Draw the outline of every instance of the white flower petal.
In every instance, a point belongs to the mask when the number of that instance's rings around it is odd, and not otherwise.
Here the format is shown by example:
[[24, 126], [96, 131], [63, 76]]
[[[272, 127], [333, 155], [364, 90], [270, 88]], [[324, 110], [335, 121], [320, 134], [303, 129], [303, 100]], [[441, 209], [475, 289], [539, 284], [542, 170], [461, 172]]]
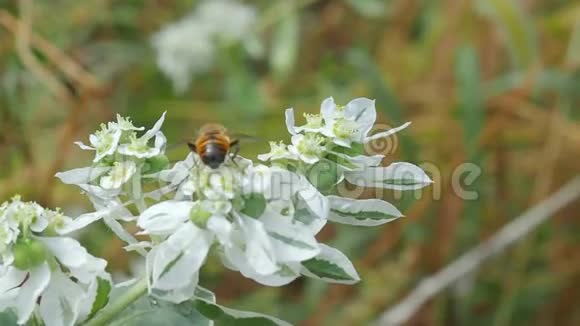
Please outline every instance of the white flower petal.
[[195, 272], [187, 282], [185, 286], [179, 288], [167, 290], [161, 290], [156, 288], [151, 290], [151, 294], [156, 297], [162, 300], [174, 303], [180, 303], [184, 301], [188, 300], [194, 297], [194, 294], [198, 284], [199, 277], [199, 273]]
[[83, 264], [77, 267], [69, 267], [71, 274], [77, 279], [79, 283], [88, 284], [94, 282], [95, 278], [99, 277], [103, 279], [110, 280], [110, 276], [105, 270], [107, 265], [107, 261], [103, 259], [95, 257], [87, 253], [87, 258]]
[[334, 101], [333, 97], [328, 97], [322, 102], [321, 107], [321, 114], [324, 119], [327, 123], [335, 118], [336, 112], [336, 105]]
[[355, 140], [358, 142], [362, 142], [363, 139], [368, 133], [370, 131], [376, 120], [376, 114], [375, 101], [367, 98], [358, 98], [349, 102], [346, 106], [345, 113], [345, 117], [354, 119], [357, 123], [359, 130], [359, 137]]
[[294, 222], [293, 218], [289, 216], [277, 216], [274, 214], [266, 214], [260, 219], [266, 229], [275, 251], [277, 262], [297, 262], [309, 259], [317, 255], [320, 251], [314, 235], [307, 226], [299, 222]]
[[60, 179], [62, 183], [69, 184], [86, 184], [97, 178], [107, 172], [112, 168], [109, 167], [87, 167], [83, 168], [79, 168], [57, 173], [55, 176]]
[[10, 265], [1, 277], [0, 275], [0, 297], [4, 296], [7, 291], [17, 288], [27, 277], [27, 272], [23, 271], [11, 266]]
[[161, 235], [170, 234], [176, 231], [189, 217], [190, 212], [193, 206], [193, 202], [189, 201], [178, 201], [168, 200], [150, 207], [139, 216], [137, 223], [139, 227], [149, 234], [159, 234]]
[[411, 123], [412, 122], [406, 122], [406, 123], [398, 127], [390, 129], [384, 132], [380, 132], [368, 137], [364, 137], [364, 143], [367, 143], [374, 140], [387, 137], [396, 133], [408, 127]]
[[19, 289], [15, 307], [17, 314], [19, 324], [24, 324], [30, 317], [39, 297], [48, 285], [51, 277], [51, 270], [46, 262], [29, 271], [29, 277]]
[[[129, 232], [125, 230], [121, 224], [111, 216], [104, 216], [103, 221], [115, 235], [125, 242], [129, 244], [133, 244], [139, 242]], [[137, 248], [136, 251], [140, 254], [144, 256], [148, 253], [145, 250]]]
[[167, 110], [162, 115], [150, 130], [149, 130], [140, 138], [145, 139], [149, 139], [155, 136], [160, 130], [164, 122]]
[[90, 150], [94, 151], [96, 149], [90, 146], [86, 145], [83, 143], [79, 141], [75, 141], [74, 144], [75, 144], [81, 148], [81, 149], [86, 150]]
[[147, 259], [154, 259], [152, 279], [152, 288], [167, 290], [180, 288], [187, 285], [188, 280], [191, 279], [192, 274], [197, 272], [204, 262], [213, 239], [210, 233], [198, 228], [192, 223], [188, 221], [165, 241], [158, 246], [154, 257], [147, 257]]
[[77, 320], [80, 308], [80, 304], [85, 295], [83, 289], [59, 271], [54, 271], [52, 275], [50, 283], [43, 295], [41, 300], [39, 310], [43, 321], [46, 325], [73, 326]]
[[140, 242], [132, 244], [126, 245], [128, 246], [122, 247], [127, 251], [134, 251], [142, 249], [148, 249], [153, 247], [153, 244], [149, 241], [140, 241]]
[[65, 219], [63, 226], [58, 226], [54, 229], [60, 234], [65, 234], [81, 229], [94, 222], [102, 218], [107, 212], [101, 211], [83, 214], [74, 219]]
[[285, 110], [285, 121], [287, 129], [290, 134], [294, 135], [297, 133], [295, 129], [295, 121], [293, 108], [289, 108]]
[[231, 240], [230, 239], [231, 234], [233, 227], [231, 223], [223, 216], [217, 215], [213, 215], [207, 222], [207, 229], [212, 231], [216, 236], [222, 245], [229, 245]]
[[248, 263], [256, 273], [263, 275], [268, 275], [276, 272], [278, 268], [275, 261], [275, 253], [267, 233], [261, 222], [250, 217], [242, 215], [237, 216], [239, 223], [245, 235], [246, 244], [245, 257]]
[[85, 248], [81, 246], [79, 242], [71, 238], [61, 237], [37, 237], [37, 239], [44, 243], [60, 263], [70, 268], [79, 267], [87, 262], [87, 259], [89, 255]]

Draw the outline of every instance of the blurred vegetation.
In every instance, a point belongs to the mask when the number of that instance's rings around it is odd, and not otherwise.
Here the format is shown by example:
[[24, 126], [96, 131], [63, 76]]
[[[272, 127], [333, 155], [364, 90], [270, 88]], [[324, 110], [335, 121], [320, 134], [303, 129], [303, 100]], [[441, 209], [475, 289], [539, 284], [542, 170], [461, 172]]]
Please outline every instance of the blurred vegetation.
[[[271, 314], [302, 325], [358, 325], [370, 323], [381, 312], [404, 295], [425, 275], [434, 272], [580, 172], [580, 2], [571, 0], [443, 0], [245, 1], [258, 9], [256, 36], [262, 53], [247, 54], [238, 43], [221, 48], [211, 69], [195, 78], [184, 95], [175, 95], [169, 80], [159, 72], [151, 42], [152, 34], [194, 9], [197, 2], [181, 0], [118, 1], [106, 0], [39, 0], [31, 2], [29, 43], [20, 33], [22, 18], [17, 1], [0, 0], [0, 199], [4, 200], [17, 193], [51, 207], [60, 207], [73, 215], [91, 208], [76, 188], [59, 184], [52, 176], [58, 171], [90, 164], [91, 156], [72, 145], [73, 140], [86, 140], [90, 133], [117, 113], [132, 116], [137, 125], [151, 125], [164, 110], [169, 111], [164, 130], [173, 146], [169, 151], [171, 160], [183, 159], [188, 149], [182, 145], [204, 122], [219, 121], [234, 131], [255, 136], [257, 141], [242, 144], [242, 154], [251, 157], [267, 150], [267, 139], [287, 139], [282, 110], [292, 105], [298, 112], [315, 112], [323, 98], [333, 95], [339, 103], [360, 96], [376, 98], [380, 122], [392, 125], [414, 122], [397, 140], [397, 151], [388, 155], [388, 161], [404, 160], [423, 165], [437, 183], [419, 196], [385, 193], [385, 198], [394, 201], [407, 217], [379, 228], [327, 226], [320, 237], [349, 254], [361, 274], [362, 282], [355, 286], [328, 285], [310, 280], [300, 280], [282, 288], [261, 287], [211, 260], [203, 271], [202, 284], [215, 291], [221, 303]], [[411, 323], [423, 325], [580, 325], [580, 223], [578, 219], [579, 203], [575, 203], [527, 238], [424, 307]], [[95, 255], [107, 258], [114, 275], [129, 275], [136, 258], [126, 254], [104, 226], [96, 224], [80, 237]], [[452, 187], [458, 166], [467, 161], [482, 167], [482, 175], [464, 188], [478, 192], [477, 200], [465, 200]]]

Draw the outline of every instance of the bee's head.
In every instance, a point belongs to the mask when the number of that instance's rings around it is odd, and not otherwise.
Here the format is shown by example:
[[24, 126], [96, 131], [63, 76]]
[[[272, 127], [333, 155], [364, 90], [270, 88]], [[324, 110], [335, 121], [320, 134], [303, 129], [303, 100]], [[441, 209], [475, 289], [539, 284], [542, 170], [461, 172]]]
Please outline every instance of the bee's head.
[[211, 152], [204, 155], [202, 155], [202, 162], [206, 165], [210, 167], [212, 169], [217, 169], [224, 161], [225, 157], [219, 153], [211, 153]]

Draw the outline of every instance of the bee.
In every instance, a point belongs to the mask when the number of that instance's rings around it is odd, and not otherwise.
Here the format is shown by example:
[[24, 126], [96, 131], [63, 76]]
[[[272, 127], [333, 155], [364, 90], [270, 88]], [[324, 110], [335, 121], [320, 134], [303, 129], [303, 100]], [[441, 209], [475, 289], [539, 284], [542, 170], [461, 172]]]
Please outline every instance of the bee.
[[188, 145], [191, 151], [199, 155], [203, 163], [212, 169], [216, 169], [225, 161], [228, 156], [233, 160], [239, 151], [239, 141], [230, 137], [225, 127], [219, 124], [206, 124], [200, 128], [198, 135], [194, 142], [188, 142]]

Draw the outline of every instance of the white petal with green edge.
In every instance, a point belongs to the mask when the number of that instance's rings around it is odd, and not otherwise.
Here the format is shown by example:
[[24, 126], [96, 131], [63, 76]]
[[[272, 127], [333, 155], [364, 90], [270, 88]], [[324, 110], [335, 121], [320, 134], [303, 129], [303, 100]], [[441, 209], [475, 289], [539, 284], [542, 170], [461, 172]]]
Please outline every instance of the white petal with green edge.
[[51, 273], [50, 268], [46, 262], [29, 271], [29, 276], [20, 288], [16, 300], [16, 305], [14, 306], [17, 311], [18, 321], [19, 324], [24, 324], [30, 317], [39, 297], [49, 284]]
[[237, 217], [245, 236], [246, 245], [245, 256], [249, 265], [259, 274], [264, 275], [268, 275], [273, 273], [278, 269], [275, 260], [275, 253], [267, 233], [262, 223], [259, 221], [250, 217], [241, 214]]
[[242, 311], [229, 308], [219, 305], [215, 303], [215, 298], [211, 292], [205, 289], [200, 289], [198, 288], [195, 293], [195, 297], [196, 299], [194, 305], [196, 310], [209, 319], [223, 321], [223, 324], [234, 325], [242, 324], [253, 325], [266, 325], [291, 326], [291, 324], [277, 318], [258, 313], [247, 311]]
[[276, 256], [277, 262], [297, 262], [309, 259], [317, 255], [320, 250], [317, 242], [313, 234], [307, 226], [299, 222], [293, 223], [293, 218], [289, 216], [275, 216], [266, 213], [261, 219], [265, 227], [273, 245]]
[[167, 301], [175, 303], [180, 303], [190, 299], [194, 296], [194, 292], [198, 284], [199, 278], [199, 272], [195, 272], [187, 281], [185, 285], [179, 288], [167, 290], [161, 290], [156, 288], [151, 290], [151, 294], [157, 298]]
[[75, 324], [80, 310], [80, 304], [85, 295], [81, 287], [72, 281], [60, 271], [54, 271], [51, 277], [51, 281], [45, 292], [44, 292], [40, 301], [40, 314], [43, 320], [46, 325], [56, 325], [71, 326]]
[[328, 196], [331, 208], [330, 209], [329, 220], [344, 224], [363, 226], [374, 226], [383, 224], [394, 220], [404, 215], [393, 205], [385, 201], [378, 199], [366, 199], [358, 200], [334, 196]]
[[157, 251], [154, 257], [147, 257], [147, 259], [154, 259], [153, 265], [152, 284], [152, 288], [167, 290], [176, 289], [187, 285], [188, 281], [193, 274], [197, 272], [204, 262], [213, 238], [210, 233], [198, 228], [190, 222], [186, 223], [165, 241], [157, 247]]
[[319, 255], [309, 260], [302, 262], [302, 269], [301, 273], [306, 276], [323, 280], [327, 282], [347, 284], [353, 284], [358, 282], [360, 278], [354, 267], [348, 258], [343, 253], [336, 249], [323, 244], [320, 244], [321, 251]]
[[345, 178], [349, 183], [365, 187], [372, 187], [399, 190], [412, 190], [419, 189], [431, 184], [433, 182], [423, 170], [417, 166], [406, 162], [393, 163], [386, 167], [370, 167], [360, 171], [356, 171], [345, 173]]
[[137, 225], [145, 231], [143, 233], [163, 235], [172, 233], [184, 223], [189, 217], [190, 212], [193, 206], [193, 202], [187, 201], [176, 201], [170, 200], [152, 206], [145, 210], [138, 218]]

